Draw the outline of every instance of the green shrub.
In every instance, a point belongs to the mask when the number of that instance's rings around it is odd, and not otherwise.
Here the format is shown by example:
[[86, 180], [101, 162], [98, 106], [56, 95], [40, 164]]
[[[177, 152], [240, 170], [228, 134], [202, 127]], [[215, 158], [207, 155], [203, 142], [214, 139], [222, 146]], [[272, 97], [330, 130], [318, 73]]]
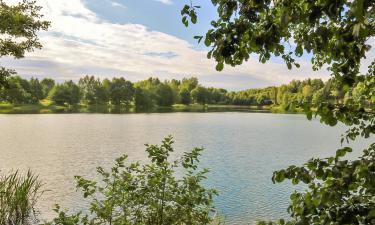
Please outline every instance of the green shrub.
[[213, 197], [217, 192], [212, 189], [207, 189], [200, 184], [206, 177], [207, 169], [199, 170], [197, 164], [202, 148], [195, 148], [190, 152], [185, 154], [178, 160], [170, 161], [170, 154], [173, 150], [173, 137], [168, 137], [163, 140], [161, 145], [145, 145], [150, 164], [132, 163], [126, 163], [127, 155], [125, 155], [115, 160], [115, 165], [109, 172], [98, 166], [97, 171], [102, 178], [100, 182], [76, 176], [77, 186], [83, 192], [83, 197], [90, 200], [89, 214], [84, 215], [80, 213], [73, 215], [68, 215], [65, 211], [61, 211], [59, 206], [54, 210], [59, 214], [50, 224], [62, 224], [66, 225], [83, 224], [112, 224], [123, 225], [148, 224], [156, 225], [189, 224], [208, 224], [212, 222], [210, 214], [213, 209]]

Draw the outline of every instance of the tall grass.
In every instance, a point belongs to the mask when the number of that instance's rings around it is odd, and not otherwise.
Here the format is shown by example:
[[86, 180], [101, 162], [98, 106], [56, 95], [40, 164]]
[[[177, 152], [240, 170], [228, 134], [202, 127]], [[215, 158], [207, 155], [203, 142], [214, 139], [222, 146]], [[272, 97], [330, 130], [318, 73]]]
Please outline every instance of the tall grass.
[[24, 225], [36, 223], [36, 217], [35, 206], [39, 198], [43, 192], [41, 189], [43, 184], [39, 181], [38, 176], [34, 175], [30, 170], [24, 176], [17, 171], [11, 173], [8, 175], [0, 175], [0, 225]]

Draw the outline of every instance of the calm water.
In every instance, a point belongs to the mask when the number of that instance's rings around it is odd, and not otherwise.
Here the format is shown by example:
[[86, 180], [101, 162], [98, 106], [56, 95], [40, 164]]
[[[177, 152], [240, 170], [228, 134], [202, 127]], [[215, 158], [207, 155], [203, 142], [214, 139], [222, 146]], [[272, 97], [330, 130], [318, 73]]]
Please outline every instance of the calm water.
[[[229, 224], [251, 224], [258, 219], [274, 219], [288, 216], [286, 211], [293, 188], [290, 184], [272, 184], [271, 180], [272, 172], [292, 164], [300, 164], [311, 157], [332, 155], [339, 146], [340, 133], [345, 130], [343, 126], [329, 127], [322, 125], [317, 121], [307, 121], [303, 115], [292, 115], [230, 112], [231, 113], [189, 113], [133, 114], [118, 115], [106, 114], [60, 114], [38, 115], [0, 115], [0, 170], [20, 169], [25, 170], [29, 168], [36, 172], [45, 183], [45, 188], [49, 190], [44, 196], [39, 206], [43, 218], [51, 218], [54, 214], [50, 211], [55, 202], [69, 208], [79, 209], [85, 206], [75, 188], [73, 175], [82, 175], [88, 177], [95, 177], [95, 169], [97, 165], [110, 166], [115, 158], [126, 152], [132, 160], [145, 160], [144, 143], [159, 143], [167, 134], [173, 134], [176, 141], [175, 147], [177, 154], [197, 146], [204, 146], [206, 150], [203, 156], [202, 165], [211, 169], [206, 186], [218, 188], [221, 195], [214, 200], [220, 213], [224, 216]], [[356, 149], [361, 149], [366, 146], [364, 142], [355, 145]]]

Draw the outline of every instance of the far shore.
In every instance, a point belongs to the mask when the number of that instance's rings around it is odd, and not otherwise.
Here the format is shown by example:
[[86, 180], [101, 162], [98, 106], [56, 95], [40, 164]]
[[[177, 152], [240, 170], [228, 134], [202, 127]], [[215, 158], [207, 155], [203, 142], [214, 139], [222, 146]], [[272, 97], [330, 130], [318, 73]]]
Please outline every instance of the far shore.
[[233, 105], [205, 104], [206, 105], [198, 104], [189, 104], [191, 105], [176, 104], [170, 107], [155, 107], [147, 109], [140, 109], [133, 106], [129, 106], [127, 107], [123, 105], [119, 106], [111, 105], [87, 105], [83, 104], [73, 105], [57, 105], [45, 100], [39, 102], [39, 104], [20, 104], [0, 103], [0, 114], [47, 114], [70, 113], [142, 113], [165, 112], [231, 112], [235, 111], [242, 112], [252, 112], [275, 113], [302, 113], [303, 109], [296, 109], [292, 111], [286, 111], [281, 106], [275, 105], [255, 106]]

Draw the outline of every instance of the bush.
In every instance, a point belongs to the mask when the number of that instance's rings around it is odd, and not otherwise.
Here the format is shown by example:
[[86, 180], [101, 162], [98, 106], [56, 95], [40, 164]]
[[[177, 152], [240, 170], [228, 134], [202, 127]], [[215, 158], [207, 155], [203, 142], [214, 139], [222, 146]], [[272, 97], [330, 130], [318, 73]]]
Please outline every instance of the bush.
[[73, 215], [68, 215], [65, 211], [61, 211], [58, 205], [55, 211], [59, 214], [50, 224], [113, 224], [124, 225], [147, 224], [153, 225], [190, 224], [209, 224], [212, 220], [209, 214], [213, 208], [213, 196], [216, 195], [216, 191], [212, 189], [207, 189], [202, 186], [201, 182], [206, 179], [205, 174], [209, 171], [205, 169], [198, 171], [197, 164], [202, 148], [194, 148], [191, 152], [185, 153], [179, 160], [169, 161], [170, 155], [173, 151], [173, 141], [172, 137], [168, 137], [163, 140], [161, 145], [146, 145], [146, 150], [150, 162], [149, 164], [131, 163], [125, 163], [127, 156], [125, 155], [115, 160], [115, 165], [109, 172], [100, 167], [97, 168], [97, 172], [102, 178], [100, 182], [85, 179], [79, 176], [75, 176], [77, 183], [77, 188], [81, 189], [83, 193], [83, 197], [90, 200], [89, 214], [85, 215], [81, 213]]
[[308, 185], [308, 190], [302, 193], [296, 192], [291, 195], [291, 204], [288, 210], [291, 215], [290, 221], [279, 220], [277, 223], [269, 222], [260, 222], [259, 225], [272, 224], [288, 225], [303, 224], [375, 224], [375, 143], [365, 150], [360, 158], [353, 160], [347, 160], [341, 158], [353, 150], [347, 147], [338, 150], [335, 157], [331, 157], [324, 159], [311, 159], [302, 167], [290, 166], [288, 169], [275, 172], [273, 178], [273, 182], [281, 182], [285, 179], [290, 179], [294, 185], [302, 182]]

